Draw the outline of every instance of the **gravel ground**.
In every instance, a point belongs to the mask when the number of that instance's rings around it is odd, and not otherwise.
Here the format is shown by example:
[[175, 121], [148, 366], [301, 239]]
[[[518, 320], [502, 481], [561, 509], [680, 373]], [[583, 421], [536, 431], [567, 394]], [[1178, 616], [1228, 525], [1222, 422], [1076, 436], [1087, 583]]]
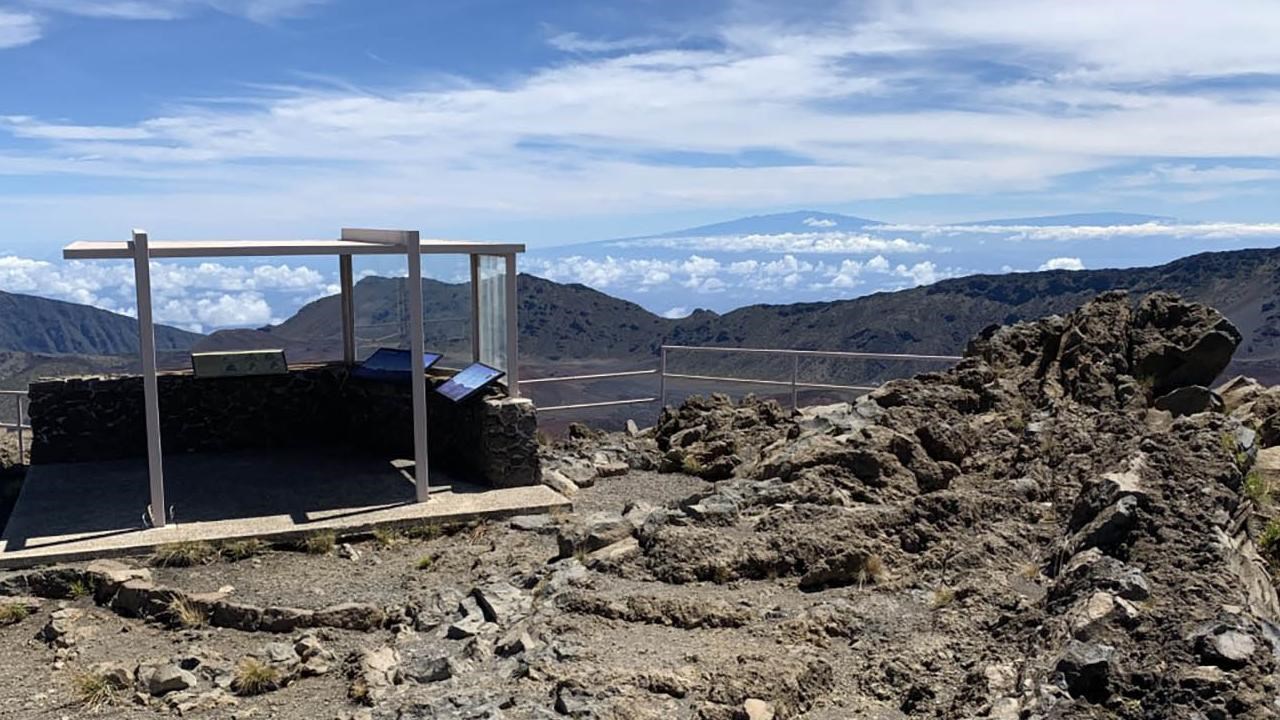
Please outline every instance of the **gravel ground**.
[[[251, 558], [233, 562], [221, 559], [194, 567], [152, 567], [156, 584], [199, 593], [231, 588], [231, 600], [258, 605], [281, 605], [315, 609], [343, 602], [369, 603], [379, 607], [400, 606], [444, 588], [463, 594], [496, 575], [515, 576], [536, 572], [557, 556], [556, 535], [514, 530], [504, 522], [495, 522], [428, 539], [393, 538], [388, 542], [369, 537], [349, 544], [359, 557], [346, 558], [341, 547], [321, 556], [286, 550], [270, 550]], [[75, 701], [77, 678], [100, 662], [122, 662], [126, 664], [186, 656], [224, 659], [230, 663], [271, 643], [296, 636], [213, 628], [173, 630], [156, 623], [123, 617], [87, 598], [45, 601], [42, 608], [15, 624], [0, 627], [0, 666], [6, 667], [6, 681], [0, 684], [0, 718], [62, 719], [86, 716], [132, 718], [165, 716], [172, 710], [155, 698], [144, 703], [124, 693], [109, 706], [91, 712]], [[184, 717], [307, 719], [350, 718], [362, 708], [347, 698], [349, 684], [340, 667], [325, 675], [305, 678], [273, 693], [236, 699], [234, 707], [193, 709]], [[609, 648], [608, 658], [635, 650], [642, 656], [655, 652], [678, 659], [700, 645], [718, 645], [719, 637], [689, 638], [686, 631], [641, 625], [625, 643], [602, 642], [602, 636], [617, 637], [619, 622], [577, 617], [555, 624], [568, 645]], [[683, 475], [634, 471], [625, 477], [604, 479], [577, 494], [575, 514], [621, 510], [629, 501], [642, 500], [658, 504], [681, 498], [709, 486], [704, 480]], [[339, 659], [393, 642], [391, 631], [357, 632], [325, 628], [322, 643]], [[65, 607], [86, 611], [77, 622], [72, 656], [37, 637], [56, 610]], [[423, 557], [434, 558], [424, 570], [417, 567]]]

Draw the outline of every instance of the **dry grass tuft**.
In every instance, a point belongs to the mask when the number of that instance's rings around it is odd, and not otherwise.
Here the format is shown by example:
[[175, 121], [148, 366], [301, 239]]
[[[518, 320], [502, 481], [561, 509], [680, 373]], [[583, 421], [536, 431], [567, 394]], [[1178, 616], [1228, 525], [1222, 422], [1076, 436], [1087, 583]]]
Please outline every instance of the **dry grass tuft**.
[[232, 682], [232, 689], [239, 695], [257, 695], [278, 688], [281, 679], [280, 670], [254, 657], [245, 657], [235, 667]]
[[485, 539], [489, 534], [491, 526], [488, 522], [478, 522], [468, 531], [468, 544], [475, 544]]
[[402, 534], [409, 539], [420, 540], [432, 540], [442, 536], [442, 529], [440, 525], [436, 523], [426, 523], [405, 528], [401, 530]]
[[308, 534], [297, 542], [296, 547], [300, 550], [309, 554], [318, 555], [330, 553], [334, 550], [337, 538], [335, 532], [326, 530], [327, 531], [319, 531]]
[[956, 599], [956, 592], [953, 588], [947, 587], [936, 589], [932, 594], [931, 607], [936, 610], [944, 608], [952, 604]]
[[420, 557], [415, 563], [415, 567], [419, 570], [426, 570], [431, 568], [434, 564], [437, 558], [435, 555], [429, 554]]
[[684, 474], [692, 476], [701, 476], [704, 470], [702, 463], [693, 455], [685, 454], [681, 462], [681, 470]]
[[392, 527], [377, 527], [372, 532], [374, 539], [380, 547], [388, 549], [392, 548], [400, 544], [406, 539], [406, 535], [402, 530]]
[[887, 572], [883, 559], [878, 554], [870, 554], [864, 560], [861, 568], [858, 572], [858, 585], [861, 587], [870, 584], [879, 584], [885, 580]]
[[5, 626], [18, 623], [30, 616], [30, 611], [25, 605], [15, 604], [0, 605], [0, 626]]
[[266, 551], [268, 547], [264, 541], [256, 538], [248, 538], [250, 539], [224, 541], [219, 545], [218, 550], [223, 558], [230, 561], [239, 561], [259, 555]]
[[161, 567], [187, 567], [212, 563], [219, 557], [218, 549], [212, 544], [202, 541], [185, 541], [163, 545], [156, 548], [151, 558], [151, 564]]
[[72, 692], [75, 702], [90, 711], [98, 710], [114, 703], [119, 699], [121, 690], [112, 679], [103, 673], [95, 672], [85, 672], [75, 676], [72, 680]]
[[176, 596], [169, 604], [167, 609], [170, 620], [174, 625], [184, 628], [199, 628], [205, 626], [207, 622], [207, 618], [203, 610], [186, 597]]

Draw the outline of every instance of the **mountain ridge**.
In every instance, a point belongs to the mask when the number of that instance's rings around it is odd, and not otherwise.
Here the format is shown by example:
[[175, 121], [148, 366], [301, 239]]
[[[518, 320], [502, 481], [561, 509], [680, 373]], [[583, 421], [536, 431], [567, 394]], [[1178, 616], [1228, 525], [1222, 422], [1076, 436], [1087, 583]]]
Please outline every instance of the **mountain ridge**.
[[[973, 275], [914, 288], [832, 301], [749, 305], [722, 314], [706, 311], [675, 319], [664, 318], [638, 305], [578, 284], [562, 284], [525, 274], [518, 276], [521, 362], [542, 373], [566, 362], [598, 361], [615, 365], [655, 357], [662, 344], [766, 347], [958, 355], [967, 340], [988, 325], [1068, 312], [1101, 292], [1119, 289], [1139, 294], [1164, 289], [1219, 308], [1239, 327], [1244, 337], [1237, 360], [1265, 377], [1280, 377], [1280, 248], [1200, 253], [1154, 267]], [[51, 347], [86, 356], [129, 355], [137, 351], [134, 319], [60, 301], [2, 293], [4, 312], [0, 332], [8, 329], [7, 351], [41, 354]], [[156, 329], [161, 351], [284, 347], [291, 362], [340, 357], [340, 304], [336, 295], [310, 302], [283, 323], [256, 329], [222, 330], [205, 337], [172, 328]], [[423, 289], [429, 347], [469, 357], [469, 286], [426, 279]], [[356, 286], [357, 323], [370, 344], [397, 342], [407, 317], [403, 278], [369, 277]], [[11, 326], [39, 324], [53, 313], [48, 333], [14, 333]], [[97, 320], [109, 317], [109, 333], [79, 316]]]
[[[0, 350], [41, 354], [110, 355], [136, 354], [138, 346], [137, 320], [131, 317], [86, 305], [32, 295], [0, 291]], [[155, 325], [157, 351], [174, 351], [189, 350], [202, 335], [164, 325]]]

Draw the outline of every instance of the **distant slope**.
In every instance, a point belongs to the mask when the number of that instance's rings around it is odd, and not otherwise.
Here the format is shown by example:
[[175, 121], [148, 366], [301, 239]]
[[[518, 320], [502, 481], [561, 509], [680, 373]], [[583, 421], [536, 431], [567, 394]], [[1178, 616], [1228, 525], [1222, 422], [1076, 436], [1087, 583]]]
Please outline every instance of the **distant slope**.
[[[40, 354], [113, 355], [137, 354], [138, 349], [137, 321], [133, 318], [84, 305], [33, 296], [0, 291], [0, 350]], [[157, 350], [188, 350], [201, 335], [166, 326], [156, 326]]]
[[1237, 353], [1237, 368], [1251, 367], [1260, 376], [1280, 381], [1280, 248], [1198, 254], [1156, 267], [1145, 268], [980, 275], [942, 281], [929, 286], [835, 302], [743, 308], [723, 315], [688, 319], [673, 327], [670, 337], [680, 343], [945, 354], [960, 353], [968, 339], [989, 324], [1013, 322], [1067, 312], [1100, 292], [1119, 288], [1140, 294], [1157, 290], [1171, 291], [1218, 308], [1239, 327], [1245, 339]]
[[[1141, 293], [1166, 289], [1219, 308], [1238, 325], [1245, 337], [1236, 359], [1265, 377], [1280, 378], [1280, 248], [1199, 254], [1157, 267], [1107, 270], [1059, 271], [973, 276], [943, 281], [928, 286], [831, 302], [749, 306], [721, 315], [703, 310], [679, 321], [662, 318], [638, 306], [580, 285], [565, 285], [526, 275], [519, 276], [520, 352], [524, 363], [544, 367], [554, 362], [615, 359], [635, 365], [655, 356], [661, 343], [704, 345], [955, 354], [983, 327], [1069, 311], [1100, 292], [1119, 288]], [[309, 304], [284, 323], [260, 330], [218, 332], [200, 342], [200, 347], [284, 346], [296, 358], [335, 357], [341, 342], [338, 297], [327, 297]], [[429, 347], [465, 354], [469, 348], [468, 285], [425, 281], [423, 289]], [[370, 277], [357, 284], [357, 324], [386, 323], [390, 333], [402, 329], [404, 280]]]
[[815, 211], [796, 211], [794, 212], [752, 216], [729, 221], [662, 233], [645, 237], [660, 238], [758, 234], [773, 234], [847, 230], [882, 224], [878, 221], [851, 216]]
[[[679, 344], [955, 354], [984, 326], [1067, 312], [1099, 292], [1123, 288], [1138, 294], [1164, 289], [1215, 306], [1233, 320], [1244, 334], [1235, 368], [1280, 383], [1280, 248], [1197, 254], [1158, 267], [969, 276], [912, 289], [831, 302], [747, 306], [722, 315], [702, 310], [678, 321], [662, 318], [637, 305], [579, 285], [564, 285], [524, 274], [518, 277], [521, 361], [540, 372], [569, 363], [638, 367], [652, 361], [662, 343]], [[130, 356], [135, 352], [136, 332], [133, 319], [69, 303], [0, 292], [0, 350], [11, 350], [0, 375], [32, 376], [44, 366], [65, 370], [101, 366], [121, 368], [121, 362], [101, 360], [102, 356]], [[260, 329], [221, 331], [205, 337], [170, 328], [157, 328], [161, 350], [284, 347], [293, 361], [337, 358], [340, 354], [340, 310], [337, 296], [315, 300], [281, 324]], [[371, 277], [358, 283], [356, 297], [357, 324], [366, 345], [397, 344], [408, 321], [404, 279]], [[463, 358], [470, 353], [468, 285], [425, 281], [423, 291], [428, 346]], [[85, 356], [85, 362], [57, 359], [61, 356]], [[183, 363], [180, 353], [168, 353], [172, 362]]]
[[[521, 357], [542, 360], [609, 358], [654, 354], [671, 321], [658, 317], [639, 306], [578, 284], [561, 284], [524, 274], [518, 277]], [[198, 349], [226, 349], [238, 347], [282, 347], [290, 359], [332, 358], [340, 355], [341, 330], [339, 297], [333, 295], [311, 302], [283, 323], [257, 330], [218, 331], [199, 341]], [[435, 350], [459, 354], [470, 352], [470, 285], [423, 280], [423, 297], [427, 346]], [[404, 278], [367, 277], [358, 282], [355, 289], [356, 330], [363, 343], [378, 344], [371, 339], [383, 334], [392, 345], [407, 324], [407, 305], [403, 302]]]

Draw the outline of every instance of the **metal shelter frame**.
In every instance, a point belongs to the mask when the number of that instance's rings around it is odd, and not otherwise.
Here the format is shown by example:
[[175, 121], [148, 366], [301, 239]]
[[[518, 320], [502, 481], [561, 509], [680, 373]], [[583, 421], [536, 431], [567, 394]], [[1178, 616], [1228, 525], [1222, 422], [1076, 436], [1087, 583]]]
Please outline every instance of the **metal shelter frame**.
[[504, 369], [510, 396], [518, 398], [520, 385], [517, 348], [516, 255], [525, 251], [524, 244], [422, 239], [418, 230], [342, 229], [339, 240], [263, 240], [150, 241], [147, 231], [134, 229], [130, 241], [76, 241], [63, 248], [64, 259], [116, 259], [133, 260], [143, 378], [151, 520], [154, 527], [164, 527], [166, 520], [155, 339], [150, 280], [150, 260], [157, 259], [337, 255], [339, 259], [344, 363], [355, 363], [356, 348], [352, 258], [356, 255], [405, 255], [408, 271], [411, 372], [418, 380], [412, 384], [415, 495], [418, 502], [429, 500], [427, 405], [423, 360], [425, 349], [422, 286], [422, 254], [461, 254], [470, 255], [472, 359], [476, 360], [482, 356], [480, 325], [480, 257], [493, 256], [505, 258], [505, 333], [506, 355]]

